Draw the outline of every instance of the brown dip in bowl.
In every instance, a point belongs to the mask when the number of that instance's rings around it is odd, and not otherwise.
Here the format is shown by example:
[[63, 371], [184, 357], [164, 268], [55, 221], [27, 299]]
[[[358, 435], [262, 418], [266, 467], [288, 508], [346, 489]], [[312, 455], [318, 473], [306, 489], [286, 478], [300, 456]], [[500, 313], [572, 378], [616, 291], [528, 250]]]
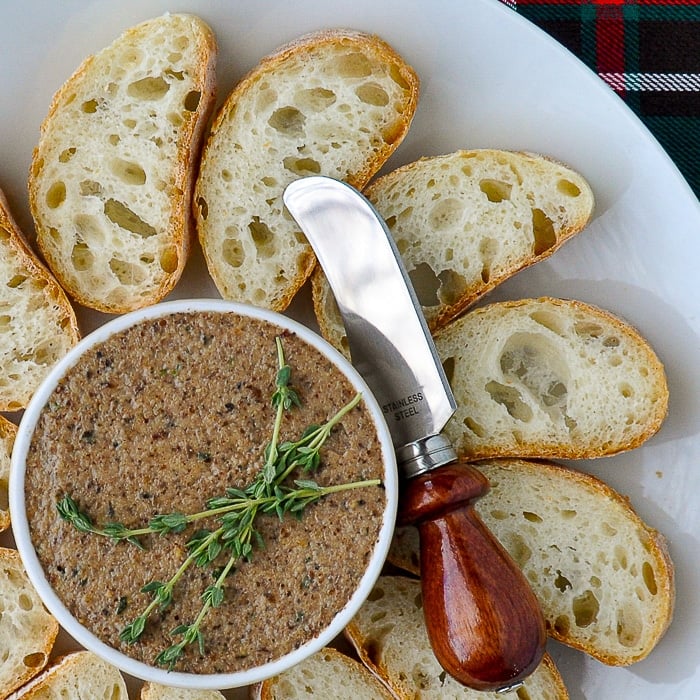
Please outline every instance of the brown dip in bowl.
[[[13, 455], [10, 494], [16, 540], [28, 573], [50, 611], [76, 640], [132, 675], [165, 684], [204, 688], [244, 686], [283, 671], [333, 640], [368, 595], [385, 558], [395, 519], [397, 490], [393, 449], [378, 406], [359, 376], [339, 354], [308, 329], [278, 314], [227, 302], [204, 300], [165, 303], [117, 318], [88, 336], [47, 378], [24, 415]], [[189, 566], [174, 586], [171, 604], [150, 614], [142, 635], [132, 644], [121, 640], [120, 632], [146, 609], [155, 594], [142, 590], [149, 582], [168, 582], [188, 556], [187, 542], [199, 528], [217, 529], [217, 522], [210, 514], [177, 533], [139, 535], [140, 546], [78, 529], [59, 514], [57, 504], [68, 495], [96, 528], [117, 522], [129, 529], [143, 528], [155, 515], [206, 511], [208, 499], [225, 495], [228, 487], [244, 490], [261, 471], [277, 414], [272, 400], [279, 364], [275, 337], [279, 336], [300, 404], [282, 413], [279, 442], [297, 440], [309, 425], [324, 423], [362, 391], [362, 401], [341, 418], [320, 450], [321, 464], [313, 475], [295, 471], [289, 478], [313, 479], [321, 486], [380, 479], [381, 483], [331, 493], [306, 506], [300, 516], [261, 514], [254, 524], [265, 546], [254, 546], [251, 560], [239, 559], [223, 583], [223, 602], [208, 611], [200, 627], [202, 642], [187, 645], [171, 671], [153, 660], [179, 638], [172, 630], [193, 622], [203, 607], [202, 593], [214, 583], [230, 556], [225, 550], [209, 566]]]

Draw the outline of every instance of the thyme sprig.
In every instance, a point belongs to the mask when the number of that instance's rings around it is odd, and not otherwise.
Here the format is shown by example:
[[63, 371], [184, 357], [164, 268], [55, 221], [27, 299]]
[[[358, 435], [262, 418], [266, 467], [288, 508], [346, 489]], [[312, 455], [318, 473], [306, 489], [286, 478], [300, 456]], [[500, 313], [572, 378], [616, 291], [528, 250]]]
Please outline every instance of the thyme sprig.
[[300, 472], [302, 476], [313, 475], [321, 464], [320, 451], [332, 431], [362, 399], [359, 393], [324, 424], [309, 426], [296, 441], [279, 441], [284, 412], [301, 405], [301, 399], [290, 383], [292, 370], [286, 362], [280, 337], [276, 341], [278, 365], [272, 399], [275, 415], [271, 440], [264, 448], [264, 466], [244, 489], [232, 487], [226, 489], [223, 495], [208, 499], [205, 510], [190, 515], [177, 512], [156, 515], [142, 528], [128, 528], [120, 522], [110, 522], [98, 527], [68, 494], [57, 503], [58, 515], [80, 531], [109, 538], [115, 542], [126, 541], [145, 550], [142, 538], [148, 535], [162, 536], [181, 533], [189, 526], [201, 520], [214, 518], [218, 526], [212, 530], [202, 528], [195, 531], [186, 542], [187, 557], [167, 582], [151, 581], [140, 590], [152, 598], [143, 611], [121, 630], [119, 639], [128, 644], [136, 643], [142, 635], [151, 616], [164, 610], [172, 604], [177, 583], [191, 566], [212, 566], [223, 553], [228, 555], [225, 565], [216, 570], [214, 581], [201, 595], [202, 606], [194, 620], [176, 627], [170, 633], [177, 641], [157, 655], [154, 663], [173, 670], [189, 645], [197, 643], [201, 654], [205, 653], [204, 638], [201, 627], [209, 611], [220, 606], [225, 598], [224, 584], [240, 561], [251, 561], [255, 548], [264, 549], [264, 541], [255, 524], [259, 515], [276, 515], [281, 521], [287, 514], [300, 518], [307, 506], [332, 493], [380, 485], [379, 478], [322, 487], [311, 478], [291, 478], [293, 473]]

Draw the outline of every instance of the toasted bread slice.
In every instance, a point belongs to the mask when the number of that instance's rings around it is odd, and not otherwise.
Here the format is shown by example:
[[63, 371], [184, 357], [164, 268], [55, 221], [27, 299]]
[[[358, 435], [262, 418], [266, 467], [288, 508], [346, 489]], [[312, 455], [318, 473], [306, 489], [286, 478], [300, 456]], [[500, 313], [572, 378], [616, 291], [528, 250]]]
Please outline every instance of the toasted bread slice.
[[293, 700], [306, 697], [329, 698], [336, 700], [393, 700], [394, 696], [381, 681], [362, 664], [333, 648], [325, 648], [282, 674], [262, 682], [255, 687], [252, 696], [257, 700]]
[[465, 314], [436, 333], [434, 340], [457, 402], [457, 409], [445, 430], [462, 456], [470, 460], [495, 457], [595, 458], [635, 448], [659, 430], [668, 410], [668, 389], [663, 365], [648, 343], [632, 326], [605, 310], [577, 301], [548, 298], [493, 303]]
[[39, 676], [12, 697], [18, 700], [63, 700], [67, 698], [71, 700], [93, 700], [105, 698], [112, 700], [128, 700], [128, 693], [125, 681], [119, 670], [90, 651], [76, 651], [59, 658]]
[[46, 666], [59, 629], [58, 623], [46, 610], [26, 574], [18, 552], [14, 549], [0, 548], [0, 661], [0, 697], [4, 698], [39, 673]]
[[10, 525], [9, 500], [9, 493], [8, 491], [11, 457], [14, 442], [17, 432], [17, 427], [10, 421], [5, 418], [0, 416], [0, 532], [6, 530]]
[[[474, 504], [478, 514], [522, 569], [542, 608], [549, 636], [584, 652], [609, 665], [627, 665], [645, 658], [655, 647], [672, 621], [674, 605], [674, 570], [664, 538], [639, 518], [627, 500], [597, 478], [551, 462], [502, 459], [474, 463], [490, 481], [491, 490]], [[393, 564], [415, 574], [421, 570], [418, 531], [412, 527], [398, 528], [388, 558]]]
[[282, 193], [289, 182], [305, 175], [320, 174], [335, 177], [361, 188], [375, 174], [403, 139], [417, 107], [418, 77], [395, 51], [378, 37], [354, 31], [330, 30], [303, 36], [268, 55], [234, 88], [218, 112], [204, 150], [194, 201], [198, 233], [212, 278], [223, 297], [281, 311], [285, 309], [312, 272], [316, 260], [310, 246], [284, 207]]
[[225, 700], [225, 696], [221, 692], [214, 690], [196, 690], [190, 689], [169, 687], [150, 682], [146, 682], [142, 687], [140, 693], [140, 700]]
[[[399, 251], [430, 328], [435, 330], [454, 318], [499, 284], [519, 271], [550, 256], [566, 241], [586, 227], [594, 211], [594, 196], [587, 179], [567, 166], [543, 155], [490, 149], [464, 150], [412, 162], [371, 182], [364, 192], [386, 222]], [[314, 271], [313, 289], [314, 309], [322, 332], [337, 348], [345, 345], [342, 321], [321, 268]]]
[[30, 248], [11, 213], [5, 195], [0, 191], [0, 314], [0, 325], [3, 330], [0, 346], [0, 411], [16, 411], [25, 407], [37, 387], [54, 364], [78, 341], [80, 333], [74, 310], [62, 288]]
[[[419, 697], [423, 700], [441, 700], [462, 698], [474, 700], [508, 697], [495, 692], [477, 691], [463, 686], [446, 674], [433, 654], [425, 627], [420, 584], [418, 580], [400, 576], [381, 576], [368, 599], [346, 629], [346, 634], [364, 663], [378, 675], [384, 679], [397, 697], [406, 700]], [[541, 700], [566, 700], [569, 696], [562, 679], [551, 658], [547, 654], [533, 674], [526, 679], [516, 696]]]
[[194, 228], [191, 212], [191, 196], [203, 133], [215, 99], [215, 61], [217, 49], [213, 33], [201, 19], [189, 14], [165, 14], [128, 29], [108, 47], [86, 59], [56, 94], [41, 128], [40, 139], [32, 161], [29, 182], [30, 203], [37, 230], [37, 242], [51, 270], [71, 296], [80, 304], [109, 313], [121, 313], [159, 301], [174, 287], [184, 269]]

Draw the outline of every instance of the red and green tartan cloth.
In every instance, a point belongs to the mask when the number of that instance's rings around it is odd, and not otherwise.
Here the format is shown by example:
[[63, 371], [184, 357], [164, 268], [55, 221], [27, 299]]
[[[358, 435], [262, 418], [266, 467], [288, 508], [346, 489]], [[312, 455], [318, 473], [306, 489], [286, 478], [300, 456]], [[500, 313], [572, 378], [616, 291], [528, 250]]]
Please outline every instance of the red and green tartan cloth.
[[674, 161], [700, 199], [700, 0], [501, 0], [508, 6], [547, 32], [571, 51], [610, 86], [641, 119]]

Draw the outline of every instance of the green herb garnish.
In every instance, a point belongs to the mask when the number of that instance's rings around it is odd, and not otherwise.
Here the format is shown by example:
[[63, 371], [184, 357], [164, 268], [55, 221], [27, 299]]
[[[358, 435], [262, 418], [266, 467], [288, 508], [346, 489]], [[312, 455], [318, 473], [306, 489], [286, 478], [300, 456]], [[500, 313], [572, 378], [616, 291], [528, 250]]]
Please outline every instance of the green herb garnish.
[[[194, 621], [175, 627], [170, 635], [179, 640], [156, 656], [154, 663], [173, 670], [188, 646], [197, 643], [201, 654], [205, 652], [204, 638], [201, 627], [208, 612], [222, 604], [225, 596], [224, 583], [241, 560], [250, 561], [256, 548], [264, 548], [264, 541], [256, 526], [257, 517], [264, 514], [275, 515], [281, 520], [288, 514], [300, 518], [306, 507], [329, 494], [359, 488], [381, 485], [379, 478], [322, 487], [310, 477], [321, 465], [320, 451], [333, 429], [362, 400], [359, 393], [324, 424], [309, 426], [297, 440], [280, 442], [283, 413], [301, 405], [300, 397], [290, 384], [291, 370], [285, 359], [281, 339], [276, 338], [278, 365], [272, 404], [276, 411], [271, 441], [264, 447], [264, 466], [246, 488], [227, 488], [223, 495], [209, 499], [204, 510], [193, 514], [173, 513], [156, 515], [143, 528], [131, 529], [120, 523], [110, 522], [98, 527], [68, 494], [57, 503], [58, 514], [80, 531], [106, 537], [116, 542], [125, 541], [144, 549], [142, 538], [148, 535], [164, 536], [183, 532], [189, 526], [203, 519], [215, 517], [216, 529], [197, 529], [186, 542], [187, 556], [168, 582], [151, 581], [140, 590], [152, 598], [144, 610], [120, 631], [120, 639], [127, 644], [136, 643], [143, 633], [151, 615], [166, 608], [172, 604], [177, 583], [191, 566], [212, 566], [222, 553], [229, 555], [223, 567], [216, 568], [213, 581], [201, 595], [202, 606]], [[291, 478], [295, 471], [302, 478]]]

